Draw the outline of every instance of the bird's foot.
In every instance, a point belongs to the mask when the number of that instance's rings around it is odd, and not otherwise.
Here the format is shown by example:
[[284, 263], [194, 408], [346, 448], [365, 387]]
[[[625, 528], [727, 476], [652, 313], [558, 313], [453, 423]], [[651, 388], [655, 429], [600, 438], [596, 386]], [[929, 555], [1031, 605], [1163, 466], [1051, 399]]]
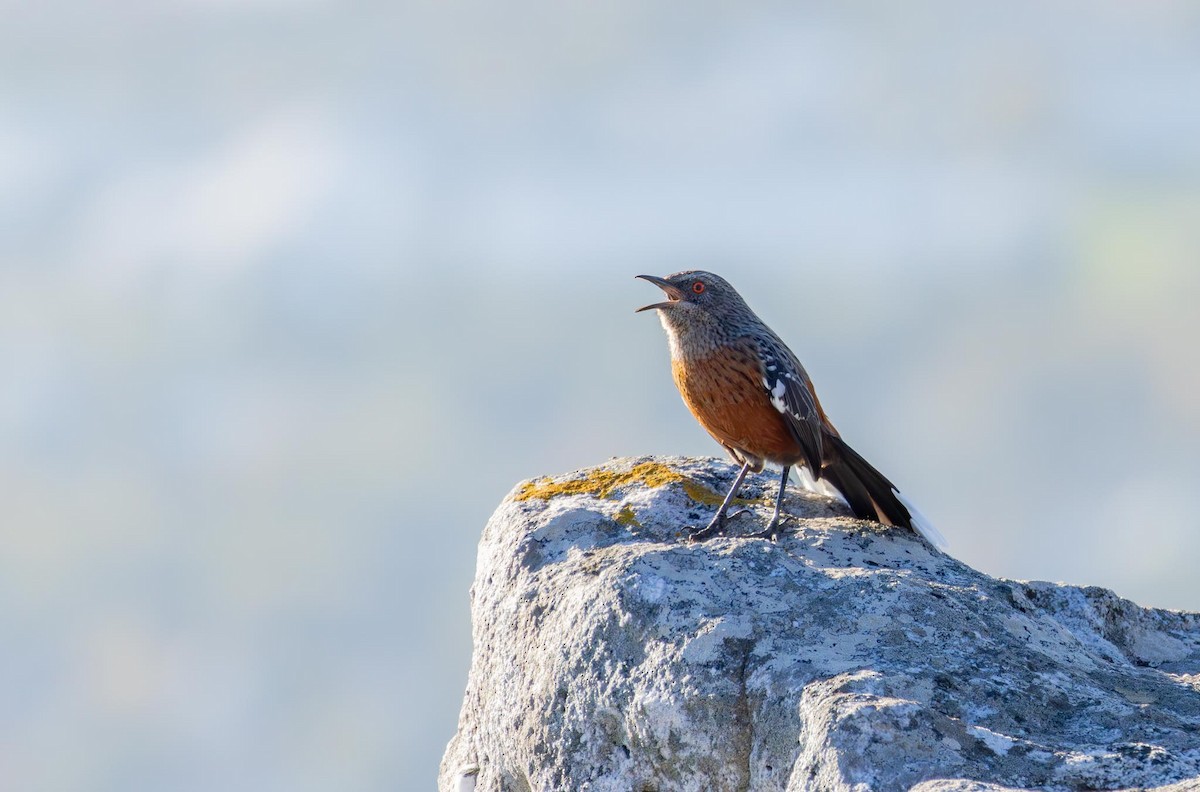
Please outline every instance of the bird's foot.
[[748, 538], [761, 538], [768, 539], [773, 542], [779, 538], [784, 523], [796, 519], [793, 515], [776, 514], [764, 530], [757, 532], [748, 535]]
[[703, 541], [716, 535], [720, 535], [724, 533], [725, 524], [729, 521], [747, 513], [748, 509], [741, 509], [731, 514], [717, 513], [706, 527], [702, 529], [692, 531], [689, 536], [689, 540], [693, 542]]

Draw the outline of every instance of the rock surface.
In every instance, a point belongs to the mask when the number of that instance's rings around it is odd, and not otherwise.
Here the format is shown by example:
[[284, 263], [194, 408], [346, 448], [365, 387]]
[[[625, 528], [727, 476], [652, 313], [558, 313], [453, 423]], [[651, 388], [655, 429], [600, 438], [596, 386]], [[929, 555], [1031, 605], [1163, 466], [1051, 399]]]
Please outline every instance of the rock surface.
[[714, 460], [640, 458], [519, 485], [498, 508], [482, 534], [472, 595], [474, 656], [458, 730], [445, 752], [439, 781], [442, 792], [749, 790], [1064, 790], [1138, 788], [1200, 789], [1200, 615], [1142, 608], [1103, 589], [992, 579], [927, 546], [917, 536], [849, 518], [840, 503], [793, 488], [784, 504], [795, 519], [780, 542], [737, 537], [765, 526], [776, 486], [771, 475], [752, 477], [745, 491], [748, 512], [730, 524], [728, 537], [690, 545], [684, 526], [704, 523], [735, 470]]

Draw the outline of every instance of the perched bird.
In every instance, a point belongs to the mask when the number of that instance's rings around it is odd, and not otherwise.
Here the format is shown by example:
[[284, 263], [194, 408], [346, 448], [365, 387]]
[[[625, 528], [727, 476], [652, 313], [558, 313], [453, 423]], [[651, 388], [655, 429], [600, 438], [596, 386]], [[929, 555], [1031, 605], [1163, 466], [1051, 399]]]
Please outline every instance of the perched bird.
[[841, 494], [857, 517], [916, 531], [937, 547], [945, 546], [944, 540], [887, 478], [842, 440], [825, 413], [805, 369], [787, 346], [751, 309], [734, 288], [718, 275], [698, 270], [676, 273], [665, 278], [638, 275], [663, 290], [668, 299], [636, 310], [656, 310], [669, 339], [673, 376], [684, 402], [703, 428], [742, 466], [730, 490], [709, 524], [691, 535], [697, 541], [722, 532], [729, 508], [749, 471], [761, 471], [766, 462], [782, 465], [782, 475], [773, 517], [765, 530], [755, 536], [775, 538], [779, 530], [784, 491], [792, 466], [805, 466], [814, 480], [828, 482]]

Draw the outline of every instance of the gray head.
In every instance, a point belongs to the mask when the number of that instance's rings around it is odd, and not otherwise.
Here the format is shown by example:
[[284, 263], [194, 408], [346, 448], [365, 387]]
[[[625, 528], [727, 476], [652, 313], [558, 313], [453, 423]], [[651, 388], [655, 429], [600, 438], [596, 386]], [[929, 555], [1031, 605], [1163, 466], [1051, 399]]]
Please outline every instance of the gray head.
[[676, 273], [663, 278], [646, 275], [635, 276], [658, 286], [667, 295], [667, 300], [642, 307], [638, 311], [654, 309], [658, 311], [663, 325], [671, 339], [674, 352], [678, 342], [688, 346], [709, 346], [744, 335], [761, 326], [761, 322], [733, 287], [721, 277], [705, 271], [693, 270]]

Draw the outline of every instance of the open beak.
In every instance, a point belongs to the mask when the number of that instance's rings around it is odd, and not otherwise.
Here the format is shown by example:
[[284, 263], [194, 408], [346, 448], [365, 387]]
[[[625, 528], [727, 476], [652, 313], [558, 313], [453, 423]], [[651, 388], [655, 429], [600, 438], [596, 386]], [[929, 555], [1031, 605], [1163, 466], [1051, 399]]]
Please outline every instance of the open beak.
[[645, 275], [638, 275], [636, 278], [645, 280], [657, 286], [664, 291], [669, 300], [644, 306], [634, 312], [639, 312], [652, 309], [659, 309], [668, 307], [682, 299], [682, 292], [676, 287], [664, 279], [655, 276]]

